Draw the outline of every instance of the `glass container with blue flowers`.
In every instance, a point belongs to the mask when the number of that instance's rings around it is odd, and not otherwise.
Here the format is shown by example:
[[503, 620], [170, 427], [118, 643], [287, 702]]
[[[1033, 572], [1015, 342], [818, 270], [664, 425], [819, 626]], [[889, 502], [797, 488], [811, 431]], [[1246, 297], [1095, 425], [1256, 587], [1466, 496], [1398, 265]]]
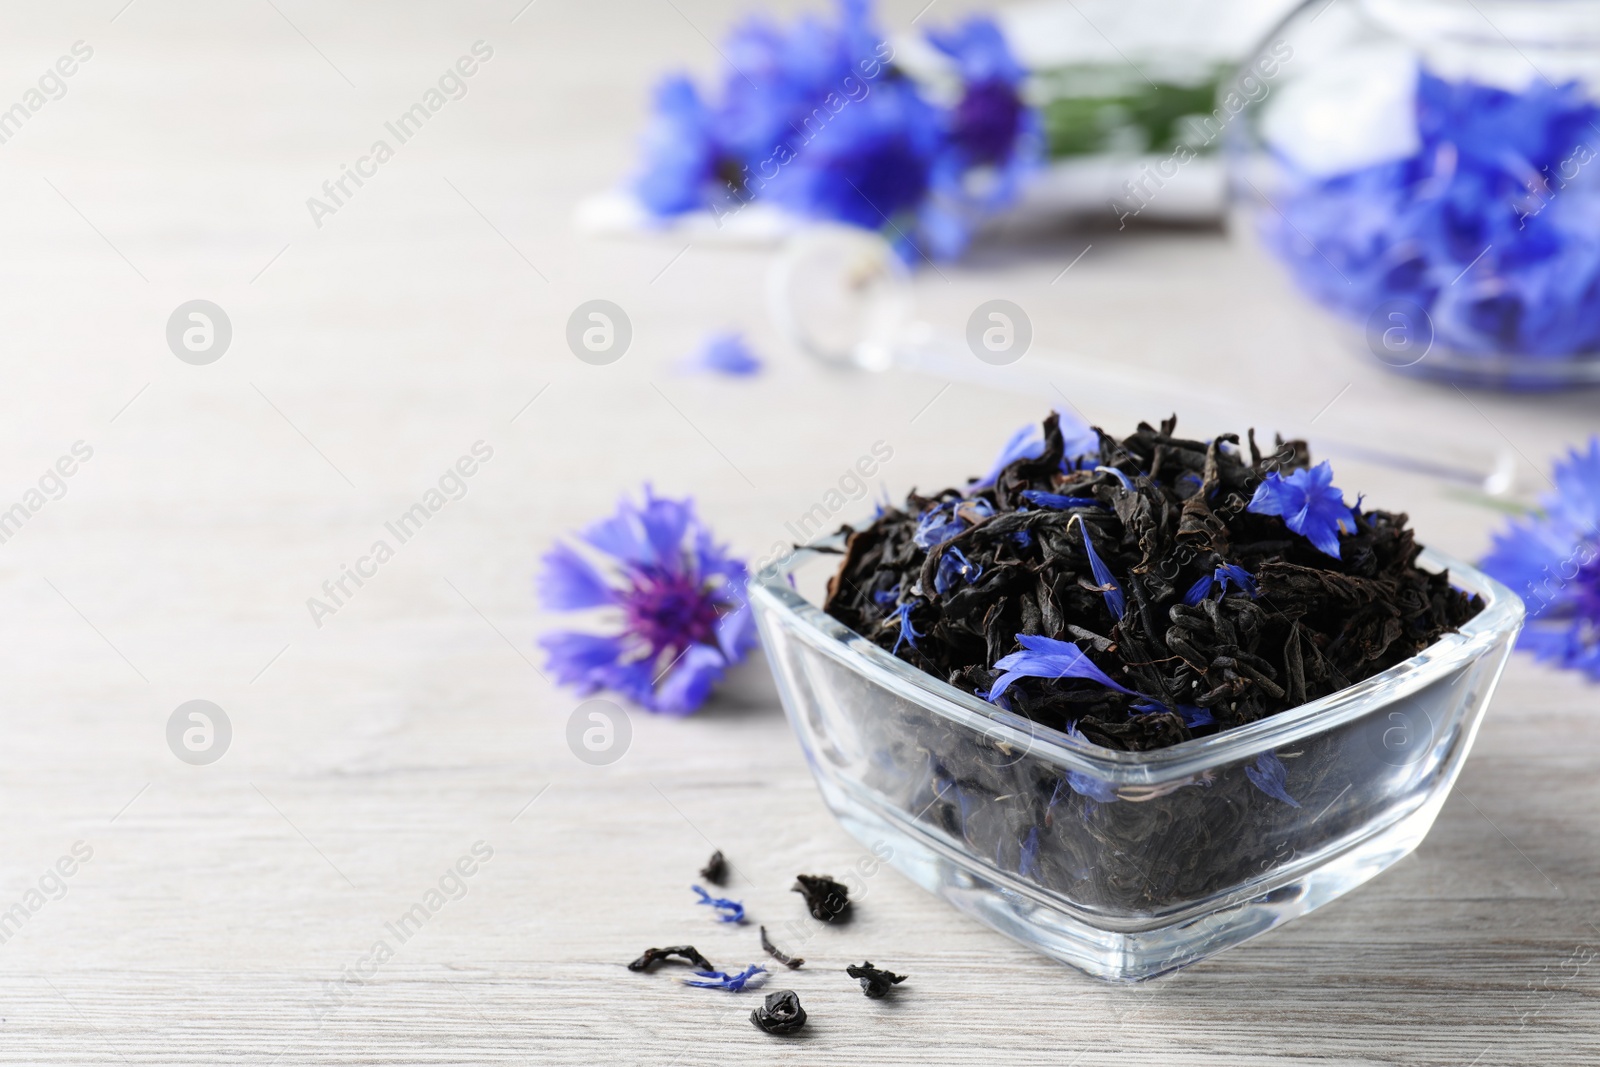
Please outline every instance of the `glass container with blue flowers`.
[[1225, 122], [1237, 223], [1260, 239], [1302, 292], [1335, 315], [1353, 349], [1409, 376], [1512, 389], [1546, 389], [1600, 382], [1600, 2], [1575, 0], [1309, 0], [1262, 43], [1221, 96], [1215, 121]]

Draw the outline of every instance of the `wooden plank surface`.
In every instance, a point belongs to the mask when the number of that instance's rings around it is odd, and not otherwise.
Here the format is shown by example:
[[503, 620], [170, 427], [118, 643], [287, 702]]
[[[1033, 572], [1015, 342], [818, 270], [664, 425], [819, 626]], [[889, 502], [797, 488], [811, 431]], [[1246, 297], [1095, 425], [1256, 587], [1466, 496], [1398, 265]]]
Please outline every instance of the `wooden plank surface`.
[[[574, 701], [539, 674], [530, 578], [542, 548], [641, 482], [695, 497], [726, 540], [759, 557], [878, 440], [895, 450], [881, 477], [892, 492], [944, 485], [985, 465], [999, 440], [1056, 400], [911, 373], [843, 377], [805, 364], [774, 336], [761, 303], [768, 252], [587, 240], [570, 226], [575, 202], [627, 172], [650, 81], [673, 63], [706, 69], [739, 4], [711, 0], [365, 5], [97, 1], [0, 11], [0, 103], [16, 99], [80, 39], [94, 55], [0, 150], [5, 392], [0, 397], [0, 506], [10, 506], [80, 440], [94, 455], [0, 550], [1, 906], [48, 897], [0, 947], [0, 1063], [926, 1063], [1547, 1065], [1600, 1060], [1600, 741], [1592, 686], [1515, 659], [1457, 789], [1421, 850], [1363, 889], [1262, 939], [1159, 983], [1120, 989], [1082, 977], [972, 923], [887, 870], [872, 877], [850, 928], [810, 927], [788, 885], [797, 870], [842, 870], [863, 852], [825, 812], [758, 661], [706, 712], [679, 722], [634, 713], [631, 749], [612, 767], [583, 765], [564, 740]], [[1487, 468], [1509, 452], [1526, 496], [1554, 451], [1595, 429], [1593, 396], [1503, 398], [1402, 382], [1348, 354], [1259, 257], [1218, 234], [1060, 230], [985, 242], [966, 263], [917, 276], [918, 315], [954, 336], [978, 302], [1002, 294], [1029, 309], [1042, 352], [1027, 362], [1113, 427], [1186, 395], [1211, 395], [1194, 430], [1219, 431], [1218, 415]], [[621, 968], [646, 945], [694, 942], [716, 959], [759, 959], [752, 929], [719, 929], [689, 904], [687, 885], [714, 845], [736, 864], [735, 894], [774, 929], [801, 922], [808, 968], [787, 976], [812, 1016], [804, 1039], [778, 1043], [747, 1024], [754, 999], [702, 991]], [[1467, 556], [1481, 552], [1498, 517], [1444, 484], [1371, 462], [1340, 461], [1341, 484], [1410, 514], [1428, 542]], [[319, 228], [304, 203], [480, 39], [494, 49], [467, 86]], [[319, 627], [305, 606], [479, 440], [494, 454], [445, 508]], [[596, 295], [621, 303], [636, 325], [630, 353], [609, 368], [580, 364], [561, 341], [570, 310]], [[684, 377], [672, 365], [712, 328], [744, 328], [773, 366], [752, 383]], [[196, 297], [221, 304], [234, 325], [231, 349], [209, 367], [178, 362], [163, 336], [172, 309]], [[225, 708], [234, 737], [219, 763], [189, 767], [166, 747], [167, 718], [193, 698]], [[388, 929], [477, 844], [493, 855], [403, 944]], [[892, 1002], [866, 1002], [840, 969], [865, 957], [913, 976]], [[93, 855], [58, 881], [46, 873], [79, 842]], [[889, 26], [907, 27], [921, 2], [887, 4]], [[1216, 384], [1226, 364], [1251, 384]]]

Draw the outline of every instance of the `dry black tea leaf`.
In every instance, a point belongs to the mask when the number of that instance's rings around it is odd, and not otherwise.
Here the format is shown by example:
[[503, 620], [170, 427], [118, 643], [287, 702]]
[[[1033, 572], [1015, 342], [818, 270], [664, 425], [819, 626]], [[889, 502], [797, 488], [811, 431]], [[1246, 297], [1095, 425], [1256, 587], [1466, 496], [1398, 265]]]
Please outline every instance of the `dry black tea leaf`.
[[674, 946], [663, 948], [649, 948], [637, 959], [626, 965], [630, 971], [639, 972], [647, 971], [656, 963], [672, 958], [681, 960], [703, 971], [711, 971], [716, 968], [692, 946]]
[[799, 969], [805, 962], [803, 958], [789, 956], [777, 948], [770, 940], [765, 925], [760, 928], [760, 939], [762, 947], [766, 952], [779, 962], [792, 969]]
[[850, 965], [845, 971], [850, 977], [858, 979], [865, 996], [872, 999], [882, 998], [896, 985], [906, 980], [907, 976], [895, 974], [887, 970], [875, 968], [869, 960], [860, 965]]
[[769, 1034], [786, 1035], [795, 1033], [805, 1025], [807, 1016], [796, 993], [790, 990], [780, 990], [767, 995], [762, 1006], [752, 1011], [750, 1018], [756, 1027]]
[[700, 872], [701, 876], [706, 880], [718, 886], [724, 886], [726, 882], [727, 866], [722, 852], [718, 849], [712, 855], [706, 865]]
[[850, 906], [847, 887], [825, 875], [820, 876], [800, 874], [792, 890], [802, 894], [812, 917], [823, 922], [834, 922], [845, 916]]

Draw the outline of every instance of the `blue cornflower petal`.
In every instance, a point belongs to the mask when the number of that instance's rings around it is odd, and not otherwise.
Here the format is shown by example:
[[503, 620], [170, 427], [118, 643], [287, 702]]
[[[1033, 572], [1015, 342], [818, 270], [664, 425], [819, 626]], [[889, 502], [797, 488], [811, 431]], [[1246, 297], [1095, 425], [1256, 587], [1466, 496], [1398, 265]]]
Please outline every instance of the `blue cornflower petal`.
[[693, 507], [688, 502], [657, 498], [647, 485], [645, 506], [637, 512], [655, 563], [674, 571], [682, 554], [685, 536], [695, 521]]
[[1118, 800], [1117, 788], [1111, 783], [1077, 771], [1068, 771], [1066, 778], [1069, 788], [1075, 793], [1102, 804]]
[[1190, 606], [1197, 606], [1208, 596], [1214, 586], [1218, 586], [1220, 594], [1225, 596], [1230, 582], [1253, 599], [1259, 595], [1254, 577], [1242, 567], [1232, 564], [1223, 564], [1216, 567], [1212, 574], [1203, 576], [1185, 593], [1184, 602]]
[[1101, 465], [1094, 468], [1097, 472], [1112, 474], [1117, 478], [1124, 490], [1130, 491], [1134, 491], [1136, 487], [1132, 481], [1126, 474], [1115, 467], [1107, 465]]
[[1035, 877], [1038, 867], [1039, 841], [1039, 827], [1033, 827], [1023, 840], [1019, 853], [1018, 874], [1023, 877]]
[[680, 716], [689, 714], [701, 706], [724, 675], [728, 661], [720, 650], [706, 645], [695, 644], [684, 651], [663, 677], [656, 682], [653, 710], [666, 714]]
[[922, 548], [930, 548], [953, 538], [963, 531], [966, 525], [955, 513], [956, 501], [948, 501], [930, 508], [919, 517], [918, 524], [913, 534], [913, 543]]
[[1242, 567], [1234, 564], [1221, 564], [1215, 569], [1214, 576], [1219, 584], [1223, 587], [1223, 594], [1226, 595], [1227, 587], [1230, 582], [1236, 586], [1250, 597], [1254, 598], [1258, 596], [1258, 590], [1254, 577]]
[[1129, 695], [1138, 695], [1113, 680], [1074, 644], [1038, 635], [1019, 634], [1015, 637], [1025, 650], [1012, 653], [996, 662], [995, 667], [1005, 672], [990, 690], [989, 701], [994, 702], [1016, 680], [1027, 677], [1051, 679], [1074, 678], [1088, 680]]
[[654, 104], [655, 112], [644, 138], [645, 164], [633, 187], [642, 204], [657, 216], [669, 216], [706, 207], [708, 187], [715, 181], [715, 169], [721, 152], [713, 132], [712, 114], [689, 79], [679, 75], [666, 78], [656, 89]]
[[[1126, 612], [1125, 594], [1109, 569], [1096, 552], [1091, 541], [1087, 523], [1079, 522], [1085, 548], [1096, 583], [1101, 587], [1105, 602], [1114, 619], [1120, 620]], [[1075, 517], [1072, 521], [1078, 521]]]
[[622, 563], [637, 566], [645, 566], [654, 562], [653, 552], [637, 518], [637, 509], [625, 500], [619, 507], [617, 513], [593, 523], [581, 532], [580, 537], [586, 542]]
[[936, 569], [934, 583], [936, 592], [942, 596], [959, 580], [974, 582], [983, 574], [983, 568], [969, 560], [959, 548], [952, 547], [943, 552]]
[[714, 908], [718, 913], [717, 917], [719, 921], [726, 923], [737, 923], [742, 922], [745, 916], [745, 909], [742, 903], [725, 898], [715, 897], [700, 886], [693, 884], [692, 889], [700, 898], [696, 903]]
[[[1176, 711], [1188, 727], [1193, 728], [1214, 724], [1215, 720], [1211, 711], [1203, 707], [1181, 704], [1176, 704]], [[1168, 712], [1169, 708], [1153, 700], [1136, 701], [1132, 706], [1133, 710], [1148, 714]]]
[[574, 549], [563, 543], [558, 543], [543, 557], [544, 567], [537, 580], [537, 591], [544, 608], [558, 611], [570, 611], [606, 606], [616, 602], [619, 594], [611, 588], [597, 569]]
[[891, 652], [897, 654], [902, 643], [909, 643], [912, 648], [916, 648], [916, 639], [925, 635], [915, 629], [910, 619], [910, 612], [914, 603], [908, 602], [903, 604], [887, 617], [891, 619], [897, 619], [899, 624], [899, 634]]
[[748, 604], [742, 604], [719, 620], [716, 629], [717, 645], [727, 663], [737, 662], [758, 643], [754, 615]]
[[961, 77], [968, 83], [998, 80], [1014, 86], [1022, 84], [1025, 71], [1012, 52], [995, 21], [988, 16], [976, 15], [950, 30], [929, 29], [925, 35], [933, 46], [956, 61]]
[[684, 984], [695, 987], [718, 989], [735, 992], [761, 984], [764, 978], [757, 978], [767, 974], [767, 968], [753, 964], [734, 974], [718, 971], [698, 971], [694, 972], [701, 980], [684, 979]]
[[606, 682], [625, 650], [625, 643], [619, 638], [572, 631], [558, 631], [541, 636], [539, 643], [547, 653], [546, 669], [551, 671], [558, 684], [577, 688], [584, 693], [594, 692], [606, 686]]
[[1063, 495], [1036, 490], [1025, 490], [1020, 494], [1022, 498], [1039, 507], [1055, 510], [1065, 510], [1084, 507], [1096, 507], [1105, 508], [1110, 507], [1095, 498]]
[[693, 354], [681, 363], [684, 370], [709, 372], [734, 377], [749, 377], [760, 373], [764, 366], [762, 360], [756, 356], [742, 336], [735, 332], [714, 334]]
[[1324, 461], [1310, 470], [1298, 470], [1285, 477], [1277, 472], [1269, 472], [1257, 488], [1247, 509], [1252, 513], [1281, 516], [1290, 530], [1307, 538], [1317, 549], [1334, 558], [1340, 558], [1339, 534], [1341, 530], [1354, 533], [1356, 526], [1355, 516], [1343, 499], [1342, 492], [1331, 485], [1332, 473], [1330, 463]]
[[[1045, 446], [1042, 428], [1037, 424], [1031, 423], [1018, 428], [1008, 440], [988, 472], [968, 485], [969, 491], [985, 488], [993, 485], [1003, 470], [1016, 460], [1024, 458], [1035, 459], [1043, 454]], [[1100, 442], [1098, 433], [1070, 412], [1057, 408], [1058, 424], [1065, 440], [1064, 465], [1081, 456], [1098, 454]]]
[[1286, 768], [1280, 759], [1270, 751], [1261, 754], [1253, 764], [1245, 768], [1245, 773], [1250, 782], [1259, 790], [1274, 798], [1297, 808], [1301, 806], [1286, 790]]

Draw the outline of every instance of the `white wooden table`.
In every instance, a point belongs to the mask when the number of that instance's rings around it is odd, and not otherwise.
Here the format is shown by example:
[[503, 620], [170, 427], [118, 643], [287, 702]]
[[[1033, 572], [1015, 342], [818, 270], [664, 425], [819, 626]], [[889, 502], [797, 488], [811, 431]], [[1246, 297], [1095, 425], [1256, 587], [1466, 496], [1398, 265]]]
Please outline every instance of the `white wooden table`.
[[[23, 905], [0, 949], [0, 1063], [673, 1063], [1578, 1064], [1600, 1059], [1600, 739], [1594, 687], [1516, 659], [1456, 791], [1423, 848], [1363, 889], [1286, 928], [1162, 982], [1122, 989], [1080, 977], [965, 919], [887, 870], [871, 880], [852, 927], [816, 930], [792, 983], [812, 1016], [804, 1039], [781, 1043], [744, 1021], [755, 1001], [628, 973], [620, 966], [647, 946], [692, 942], [717, 960], [759, 960], [752, 929], [720, 929], [692, 906], [688, 886], [714, 845], [737, 866], [733, 890], [762, 922], [801, 919], [793, 874], [844, 868], [862, 853], [825, 812], [758, 662], [705, 712], [681, 722], [634, 714], [631, 750], [611, 767], [585, 766], [564, 742], [574, 698], [542, 680], [530, 578], [542, 549], [643, 481], [695, 498], [726, 540], [759, 556], [878, 439], [891, 443], [890, 489], [936, 488], [980, 466], [1010, 430], [1055, 401], [908, 373], [856, 378], [823, 372], [784, 349], [761, 309], [766, 252], [585, 240], [569, 224], [576, 200], [628, 171], [648, 85], [669, 64], [706, 66], [739, 5], [716, 0], [321, 6], [301, 0], [88, 0], [0, 12], [0, 106], [9, 106], [80, 39], [94, 52], [0, 149], [0, 303], [7, 388], [0, 397], [0, 511], [82, 441], [93, 454], [1, 547], [0, 910]], [[1001, 294], [1030, 310], [1040, 348], [1080, 355], [1041, 367], [1091, 415], [1125, 431], [1147, 396], [1105, 385], [1108, 372], [1207, 407], [1219, 366], [1244, 367], [1257, 381], [1225, 398], [1242, 420], [1486, 466], [1509, 448], [1529, 492], [1552, 453], [1595, 428], [1595, 397], [1506, 398], [1405, 384], [1343, 353], [1262, 262], [1216, 233], [1062, 232], [986, 243], [965, 264], [918, 276], [919, 314], [953, 333], [979, 301]], [[1341, 459], [1341, 484], [1410, 514], [1430, 544], [1478, 554], [1497, 516], [1438, 482]], [[453, 500], [318, 627], [306, 606], [479, 440], [494, 452]], [[306, 205], [480, 39], [493, 57], [318, 228]], [[569, 311], [596, 296], [626, 307], [636, 334], [626, 358], [606, 368], [580, 364], [561, 340]], [[772, 366], [748, 383], [682, 376], [671, 366], [712, 328], [743, 328]], [[224, 357], [201, 367], [174, 358], [163, 332], [173, 308], [195, 298], [221, 305], [234, 329]], [[168, 716], [195, 698], [225, 709], [233, 739], [220, 762], [191, 767], [168, 750]], [[388, 929], [477, 844], [493, 855], [403, 944]], [[892, 1002], [867, 1002], [840, 969], [865, 957], [912, 976]], [[894, 2], [886, 21], [903, 29], [921, 2]]]

